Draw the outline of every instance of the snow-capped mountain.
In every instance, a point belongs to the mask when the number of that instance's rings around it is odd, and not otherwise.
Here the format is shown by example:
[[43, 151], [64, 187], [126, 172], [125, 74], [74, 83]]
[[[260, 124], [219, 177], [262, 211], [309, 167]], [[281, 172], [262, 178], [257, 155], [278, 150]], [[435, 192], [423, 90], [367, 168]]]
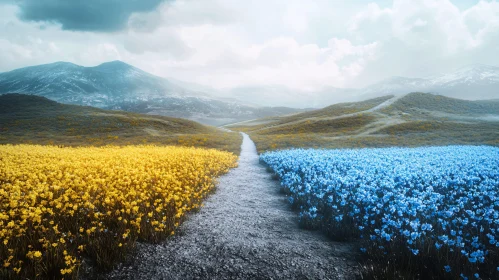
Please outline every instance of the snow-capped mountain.
[[411, 92], [428, 92], [461, 99], [475, 100], [488, 99], [495, 99], [499, 98], [499, 67], [478, 64], [474, 64], [457, 70], [453, 72], [437, 75], [426, 78], [417, 78], [393, 77], [367, 87], [359, 91], [359, 96], [379, 96], [389, 94], [401, 94]]
[[444, 74], [429, 78], [430, 85], [440, 85], [453, 86], [467, 84], [492, 84], [499, 83], [499, 67], [492, 66], [480, 64], [475, 64], [460, 69], [452, 73]]
[[112, 61], [93, 67], [86, 67], [66, 62], [58, 62], [49, 64], [27, 67], [0, 74], [0, 93], [21, 93], [39, 95], [62, 103], [84, 105], [108, 109], [115, 109], [186, 118], [209, 124], [215, 125], [294, 112], [298, 110], [287, 108], [264, 108], [252, 106], [233, 100], [228, 100], [212, 96], [197, 90], [188, 89], [162, 77], [155, 76], [135, 67], [120, 61]]

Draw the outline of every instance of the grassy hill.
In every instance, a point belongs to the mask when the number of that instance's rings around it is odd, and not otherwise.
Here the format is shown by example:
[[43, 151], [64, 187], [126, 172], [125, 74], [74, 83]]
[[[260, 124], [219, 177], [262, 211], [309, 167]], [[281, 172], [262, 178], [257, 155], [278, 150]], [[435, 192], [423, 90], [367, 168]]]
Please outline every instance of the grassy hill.
[[238, 153], [241, 139], [237, 133], [228, 133], [213, 127], [208, 127], [192, 121], [175, 118], [98, 109], [92, 107], [60, 104], [43, 97], [19, 94], [0, 95], [0, 144], [16, 144], [20, 143], [43, 144], [53, 144], [69, 146], [147, 144], [197, 146], [222, 149]]
[[390, 106], [388, 106], [385, 112], [396, 111], [401, 111], [420, 110], [432, 112], [438, 112], [461, 115], [477, 115], [479, 116], [489, 114], [499, 114], [499, 100], [487, 100], [471, 101], [424, 93], [412, 93], [405, 96], [397, 102]]
[[424, 93], [411, 93], [403, 96], [389, 96], [372, 99], [356, 103], [345, 103], [333, 105], [319, 110], [277, 118], [269, 118], [231, 125], [228, 128], [249, 133], [255, 141], [259, 151], [294, 147], [335, 148], [370, 147], [438, 145], [461, 144], [476, 144], [499, 145], [499, 100], [468, 101]]

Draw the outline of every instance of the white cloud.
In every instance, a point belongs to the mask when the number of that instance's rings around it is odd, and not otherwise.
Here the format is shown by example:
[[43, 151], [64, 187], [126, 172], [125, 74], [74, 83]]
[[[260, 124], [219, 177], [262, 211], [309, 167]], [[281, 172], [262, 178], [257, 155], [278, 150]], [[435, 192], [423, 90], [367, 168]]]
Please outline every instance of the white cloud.
[[369, 3], [366, 8], [362, 11], [358, 13], [352, 18], [348, 24], [349, 31], [354, 31], [359, 29], [361, 24], [366, 23], [377, 21], [383, 17], [391, 17], [393, 12], [394, 11], [388, 8], [381, 9], [378, 4], [374, 3]]
[[370, 64], [358, 78], [364, 84], [372, 82], [391, 75], [403, 75], [419, 77], [437, 72], [446, 71], [471, 63], [479, 63], [499, 64], [499, 59], [494, 55], [498, 41], [492, 38], [499, 30], [499, 3], [482, 1], [466, 10], [459, 10], [450, 0], [395, 0], [390, 7], [381, 8], [376, 4], [369, 4], [355, 15], [349, 25], [352, 35], [361, 42], [372, 40], [373, 36], [379, 40], [380, 46], [380, 52], [377, 61]]
[[83, 50], [83, 52], [78, 55], [79, 61], [103, 61], [122, 60], [123, 58], [120, 51], [118, 47], [112, 43], [99, 43], [99, 44]]
[[473, 62], [499, 64], [499, 3], [495, 1], [482, 1], [461, 11], [450, 0], [424, 0], [364, 1], [316, 0], [261, 0], [245, 1], [223, 0], [178, 0], [166, 2], [154, 11], [133, 14], [128, 23], [128, 29], [112, 33], [73, 32], [61, 30], [59, 26], [24, 22], [16, 19], [17, 7], [0, 4], [0, 71], [36, 64], [63, 60], [85, 65], [95, 65], [109, 60], [120, 59], [155, 74], [218, 87], [277, 84], [300, 89], [316, 89], [329, 86], [335, 87], [364, 85], [392, 75], [423, 76]]
[[[332, 38], [326, 47], [320, 47], [315, 44], [301, 44], [291, 37], [280, 37], [258, 44], [252, 44], [248, 45], [235, 41], [230, 44], [218, 44], [211, 45], [210, 43], [221, 42], [216, 38], [231, 37], [223, 34], [222, 30], [204, 27], [204, 29], [214, 41], [208, 39], [204, 40], [197, 36], [185, 38], [186, 43], [192, 48], [197, 50], [203, 46], [213, 47], [214, 50], [206, 49], [193, 55], [190, 59], [171, 65], [175, 72], [188, 68], [198, 68], [198, 72], [193, 76], [198, 83], [208, 83], [216, 87], [228, 87], [245, 86], [255, 84], [279, 84], [301, 89], [311, 89], [326, 86], [339, 86], [354, 73], [358, 72], [366, 62], [372, 59], [377, 47], [376, 43], [364, 45], [353, 45], [349, 40]], [[355, 63], [357, 71], [351, 71], [347, 74], [341, 72], [342, 61], [348, 59], [350, 64]], [[189, 34], [198, 34], [190, 30]]]

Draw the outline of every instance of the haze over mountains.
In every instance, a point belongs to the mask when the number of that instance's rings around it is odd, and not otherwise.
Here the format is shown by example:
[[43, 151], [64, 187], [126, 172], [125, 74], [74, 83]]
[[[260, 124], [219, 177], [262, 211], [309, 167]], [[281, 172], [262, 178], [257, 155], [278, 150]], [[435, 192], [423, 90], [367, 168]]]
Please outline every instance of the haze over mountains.
[[296, 90], [281, 86], [252, 86], [221, 90], [184, 81], [159, 77], [120, 61], [112, 61], [93, 67], [86, 67], [66, 62], [59, 62], [22, 68], [0, 74], [0, 93], [22, 93], [39, 95], [63, 103], [85, 105], [108, 109], [113, 109], [185, 118], [213, 125], [219, 125], [258, 118], [288, 114], [301, 111], [293, 108], [320, 108], [339, 102], [359, 101], [382, 96], [405, 94], [411, 92], [427, 92], [456, 98], [472, 100], [495, 99], [499, 98], [499, 67], [478, 64], [464, 67], [456, 71], [426, 78], [392, 77], [362, 89], [349, 89], [328, 87], [313, 92]]
[[215, 97], [199, 91], [188, 89], [171, 82], [167, 79], [152, 75], [142, 70], [120, 61], [112, 61], [93, 67], [86, 67], [66, 62], [59, 62], [22, 68], [0, 74], [0, 93], [21, 93], [39, 95], [61, 103], [84, 105], [107, 109], [112, 109], [185, 118], [207, 124], [216, 125], [268, 116], [292, 113], [300, 110], [288, 108], [274, 108], [250, 106], [238, 101]]
[[391, 77], [364, 88], [340, 88], [328, 87], [315, 91], [301, 91], [279, 86], [261, 86], [237, 88], [226, 91], [224, 96], [231, 96], [237, 99], [261, 105], [266, 103], [271, 106], [277, 106], [300, 107], [321, 108], [331, 104], [342, 102], [362, 101], [368, 99], [388, 95], [397, 95], [412, 92], [427, 92], [461, 99], [472, 100], [495, 99], [499, 98], [499, 67], [477, 64], [473, 64], [454, 71], [425, 78]]
[[388, 94], [401, 94], [409, 92], [428, 92], [455, 98], [471, 100], [495, 99], [499, 98], [499, 67], [478, 64], [474, 64], [462, 68], [450, 73], [446, 73], [426, 78], [417, 78], [395, 77], [390, 78], [361, 90], [361, 96], [377, 96], [381, 92]]

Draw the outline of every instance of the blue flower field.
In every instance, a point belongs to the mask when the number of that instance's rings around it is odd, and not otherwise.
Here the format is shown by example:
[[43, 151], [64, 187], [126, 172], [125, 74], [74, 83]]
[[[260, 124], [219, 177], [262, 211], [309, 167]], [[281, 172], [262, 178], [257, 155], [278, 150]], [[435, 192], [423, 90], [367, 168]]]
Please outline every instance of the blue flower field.
[[268, 152], [261, 155], [260, 160], [269, 166], [280, 178], [282, 187], [289, 196], [289, 201], [299, 212], [301, 224], [306, 227], [320, 229], [336, 240], [354, 239], [359, 240], [361, 253], [372, 267], [374, 274], [387, 276], [397, 274], [401, 277], [451, 279], [499, 279], [499, 148], [486, 146], [447, 146], [441, 147], [363, 149], [328, 150], [298, 149]]

